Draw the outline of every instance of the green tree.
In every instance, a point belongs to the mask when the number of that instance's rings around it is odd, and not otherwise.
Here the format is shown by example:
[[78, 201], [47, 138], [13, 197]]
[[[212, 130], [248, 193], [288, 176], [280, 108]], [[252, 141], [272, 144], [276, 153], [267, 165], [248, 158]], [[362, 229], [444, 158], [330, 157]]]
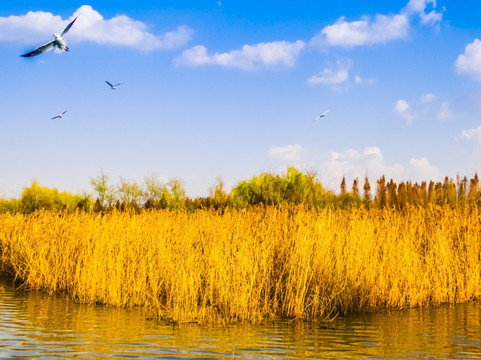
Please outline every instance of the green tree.
[[302, 204], [310, 206], [323, 206], [327, 203], [330, 193], [324, 189], [321, 183], [317, 181], [314, 173], [302, 173], [293, 167], [289, 167], [284, 175], [281, 176], [268, 173], [263, 173], [248, 180], [240, 181], [232, 190], [230, 196], [234, 205], [240, 207], [244, 207], [261, 204], [266, 205], [293, 204]]
[[140, 186], [136, 182], [132, 181], [128, 181], [122, 178], [121, 178], [119, 186], [117, 192], [121, 202], [126, 208], [137, 209], [140, 207], [141, 202], [144, 192]]
[[210, 188], [209, 192], [209, 196], [211, 203], [210, 205], [214, 207], [215, 209], [219, 209], [227, 207], [229, 204], [229, 195], [225, 192], [224, 187], [224, 183], [223, 181], [220, 177], [216, 179], [216, 183]]
[[100, 209], [94, 209], [97, 210], [101, 210], [107, 207], [111, 207], [114, 201], [115, 196], [115, 192], [114, 187], [109, 186], [109, 176], [102, 172], [100, 172], [97, 177], [91, 178], [90, 182], [96, 194], [97, 201], [96, 202], [97, 206], [95, 207], [100, 207]]
[[51, 189], [45, 186], [41, 186], [38, 180], [34, 179], [29, 187], [25, 187], [19, 201], [19, 211], [25, 214], [34, 212], [38, 210], [58, 211], [65, 210], [73, 211], [77, 208], [78, 204], [82, 201], [82, 197], [78, 195], [74, 195], [67, 192], [59, 192], [56, 188]]

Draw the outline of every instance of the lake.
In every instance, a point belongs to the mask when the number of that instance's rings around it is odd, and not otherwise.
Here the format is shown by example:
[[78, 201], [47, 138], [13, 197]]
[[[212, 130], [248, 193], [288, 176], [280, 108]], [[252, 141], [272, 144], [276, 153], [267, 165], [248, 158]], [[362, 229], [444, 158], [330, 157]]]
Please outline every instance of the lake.
[[481, 303], [446, 305], [433, 308], [397, 310], [339, 316], [329, 324], [309, 323], [298, 321], [278, 321], [252, 325], [214, 326], [184, 325], [176, 326], [149, 319], [141, 309], [122, 309], [98, 305], [79, 304], [59, 294], [50, 295], [44, 292], [15, 289], [12, 279], [0, 274], [0, 358], [31, 359], [187, 359], [338, 359], [481, 359]]

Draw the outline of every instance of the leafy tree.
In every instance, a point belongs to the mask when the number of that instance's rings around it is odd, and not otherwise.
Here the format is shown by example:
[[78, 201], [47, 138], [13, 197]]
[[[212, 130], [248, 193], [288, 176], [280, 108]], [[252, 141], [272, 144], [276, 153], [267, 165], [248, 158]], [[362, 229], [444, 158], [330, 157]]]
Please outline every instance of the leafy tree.
[[354, 179], [352, 187], [352, 191], [353, 195], [358, 196], [359, 196], [359, 181], [357, 177], [356, 179]]
[[109, 180], [109, 176], [102, 172], [100, 172], [98, 176], [94, 178], [91, 178], [90, 182], [97, 196], [96, 206], [94, 207], [94, 211], [98, 204], [99, 210], [105, 209], [107, 207], [111, 207], [114, 201], [115, 195], [115, 189], [108, 184]]
[[140, 186], [136, 182], [132, 181], [128, 181], [122, 178], [121, 179], [120, 184], [117, 192], [119, 196], [121, 203], [127, 208], [138, 209], [141, 203], [141, 200], [144, 192]]
[[14, 198], [10, 199], [0, 199], [0, 214], [3, 213], [9, 213], [13, 214], [19, 212], [20, 208], [19, 200]]
[[377, 182], [376, 194], [375, 201], [376, 205], [380, 208], [382, 208], [386, 207], [387, 203], [387, 190], [385, 176], [383, 175]]
[[34, 212], [38, 210], [44, 210], [55, 211], [68, 210], [72, 211], [76, 209], [79, 203], [83, 200], [81, 196], [71, 194], [67, 192], [59, 192], [56, 188], [51, 189], [40, 185], [38, 180], [34, 179], [29, 187], [25, 187], [22, 193], [22, 195], [19, 201], [19, 211], [25, 214]]
[[342, 195], [347, 193], [347, 187], [346, 183], [345, 176], [343, 176], [340, 187], [341, 192], [341, 196]]
[[363, 199], [366, 203], [371, 200], [371, 187], [367, 175], [365, 178], [365, 182], [363, 188]]
[[325, 206], [328, 200], [329, 194], [323, 187], [321, 183], [317, 181], [314, 173], [303, 174], [293, 167], [289, 167], [285, 175], [281, 176], [268, 173], [263, 173], [249, 180], [239, 182], [232, 190], [230, 195], [232, 202], [235, 206], [244, 207], [261, 204], [266, 205], [293, 204], [302, 204], [310, 206]]
[[480, 196], [480, 187], [478, 175], [479, 174], [475, 173], [474, 178], [470, 180], [470, 184], [469, 188], [468, 199], [470, 203], [474, 203], [478, 201]]
[[212, 206], [216, 209], [224, 208], [228, 206], [229, 204], [229, 195], [225, 192], [224, 188], [224, 184], [223, 180], [219, 177], [219, 179], [218, 177], [214, 186], [210, 188], [209, 195], [211, 202], [210, 206]]
[[397, 208], [402, 210], [406, 208], [407, 208], [409, 200], [408, 197], [407, 188], [405, 183], [401, 182], [398, 186], [397, 193]]
[[186, 198], [186, 194], [183, 185], [182, 181], [178, 179], [170, 179], [167, 183], [165, 187], [163, 192], [161, 201], [164, 205], [164, 208], [175, 209], [180, 209], [185, 207]]

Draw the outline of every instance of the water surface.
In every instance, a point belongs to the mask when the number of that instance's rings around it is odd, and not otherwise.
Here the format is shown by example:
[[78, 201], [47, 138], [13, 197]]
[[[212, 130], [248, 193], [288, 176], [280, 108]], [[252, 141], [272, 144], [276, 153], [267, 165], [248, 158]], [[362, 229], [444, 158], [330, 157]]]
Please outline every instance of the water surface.
[[34, 358], [51, 359], [212, 359], [403, 359], [481, 359], [481, 303], [442, 306], [434, 308], [388, 311], [372, 314], [357, 314], [336, 318], [329, 326], [313, 323], [278, 321], [258, 325], [214, 326], [183, 325], [175, 326], [151, 320], [139, 309], [121, 309], [104, 306], [79, 304], [58, 294], [50, 295], [43, 292], [16, 290], [10, 279], [0, 274], [0, 358], [30, 359]]

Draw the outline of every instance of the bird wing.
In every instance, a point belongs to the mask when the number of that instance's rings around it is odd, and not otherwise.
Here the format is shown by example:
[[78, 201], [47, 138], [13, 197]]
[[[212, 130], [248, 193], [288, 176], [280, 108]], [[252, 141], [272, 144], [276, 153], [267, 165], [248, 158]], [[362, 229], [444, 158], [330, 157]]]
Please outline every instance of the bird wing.
[[60, 116], [58, 115], [51, 118], [52, 119], [60, 118]]
[[321, 117], [323, 116], [319, 115], [312, 121], [314, 122]]
[[106, 81], [105, 81], [109, 86], [114, 87], [110, 82]]
[[62, 115], [64, 115], [67, 111], [66, 109], [63, 113], [62, 111]]
[[44, 44], [29, 52], [19, 56], [24, 57], [31, 57], [39, 55], [43, 53], [51, 50], [54, 46], [55, 40], [53, 40], [49, 42]]
[[122, 82], [117, 84], [116, 83], [115, 87], [120, 85], [123, 84]]
[[75, 19], [67, 25], [60, 35], [62, 37], [68, 32], [76, 20], [77, 20], [78, 16]]
[[324, 116], [331, 110], [329, 109], [325, 111], [322, 115]]

